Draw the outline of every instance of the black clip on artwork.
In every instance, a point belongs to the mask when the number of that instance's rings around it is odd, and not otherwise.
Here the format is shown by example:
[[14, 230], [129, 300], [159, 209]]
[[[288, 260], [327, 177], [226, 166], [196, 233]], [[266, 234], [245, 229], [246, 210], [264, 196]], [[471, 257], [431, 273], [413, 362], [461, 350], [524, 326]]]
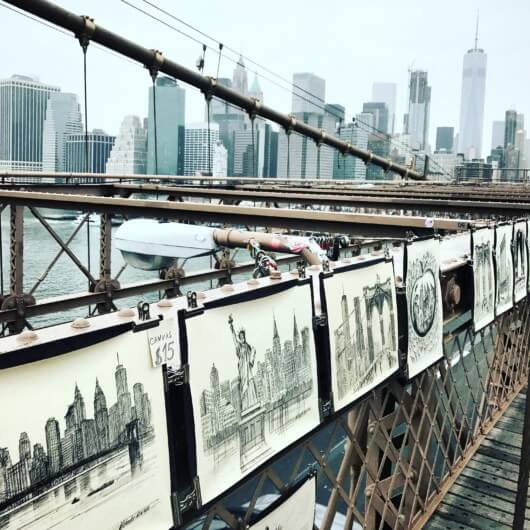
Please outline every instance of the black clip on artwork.
[[194, 291], [188, 291], [187, 294], [187, 299], [188, 309], [196, 309], [197, 307], [197, 293]]
[[305, 262], [303, 261], [298, 261], [297, 264], [297, 268], [298, 274], [300, 279], [306, 278], [306, 269]]
[[140, 301], [137, 306], [138, 313], [138, 317], [140, 321], [145, 321], [150, 319], [151, 318], [150, 313], [150, 308], [149, 303]]
[[324, 260], [322, 263], [322, 268], [323, 272], [329, 272], [330, 270], [330, 262], [328, 260]]

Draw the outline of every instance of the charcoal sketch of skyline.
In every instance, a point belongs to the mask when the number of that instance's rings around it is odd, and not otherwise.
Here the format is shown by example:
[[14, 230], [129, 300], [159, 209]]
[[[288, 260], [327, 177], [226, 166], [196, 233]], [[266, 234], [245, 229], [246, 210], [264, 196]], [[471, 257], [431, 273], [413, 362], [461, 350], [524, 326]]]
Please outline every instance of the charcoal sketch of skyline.
[[514, 301], [517, 302], [524, 298], [527, 294], [527, 274], [528, 270], [527, 263], [527, 221], [521, 221], [514, 224], [513, 241], [513, 247], [514, 283]]
[[[318, 425], [320, 419], [319, 414], [315, 351], [312, 324], [311, 292], [308, 284], [271, 296], [218, 308], [207, 309], [205, 313], [186, 320], [190, 366], [190, 382], [194, 409], [197, 464], [203, 502], [207, 502], [247, 474], [267, 459]], [[217, 333], [213, 342], [208, 339], [205, 329], [215, 329]]]
[[494, 229], [484, 228], [473, 232], [473, 262], [474, 284], [474, 325], [476, 332], [494, 320], [494, 309], [495, 289], [494, 278], [493, 255]]
[[[282, 339], [279, 334], [276, 318], [272, 317], [270, 342], [261, 361], [256, 359], [256, 348], [250, 343], [244, 326], [235, 331], [233, 315], [228, 316], [228, 326], [234, 342], [234, 352], [238, 361], [238, 376], [232, 380], [220, 378], [219, 370], [213, 362], [210, 374], [210, 386], [201, 392], [201, 417], [202, 433], [207, 454], [219, 458], [223, 457], [233, 438], [238, 438], [238, 444], [241, 472], [245, 471], [270, 450], [267, 445], [266, 432], [272, 433], [285, 431], [299, 414], [304, 414], [310, 408], [306, 402], [314, 391], [311, 367], [310, 330], [307, 325], [299, 331], [295, 313], [292, 318], [292, 336]], [[294, 404], [298, 410], [296, 415], [286, 414]]]
[[346, 272], [336, 272], [334, 276], [324, 280], [324, 285], [330, 333], [332, 364], [332, 380], [335, 410], [339, 409], [361, 396], [381, 382], [398, 368], [396, 298], [392, 263], [380, 263]]
[[426, 368], [443, 356], [443, 314], [439, 273], [439, 241], [435, 239], [415, 242], [407, 246], [407, 257], [406, 289], [408, 316], [408, 352], [409, 376], [412, 377]]
[[[160, 485], [169, 487], [169, 478], [158, 467], [159, 442], [167, 447], [167, 432], [158, 440], [159, 421], [154, 421], [154, 408], [159, 407], [163, 389], [161, 372], [157, 370], [156, 385], [151, 372], [144, 379], [128, 352], [136, 351], [131, 343], [123, 350], [114, 338], [111, 345], [100, 344], [91, 348], [90, 363], [73, 370], [75, 357], [89, 358], [84, 350], [0, 372], [0, 398], [26, 376], [38, 385], [37, 395], [16, 401], [22, 413], [14, 417], [15, 411], [0, 411], [0, 422], [11, 427], [7, 446], [4, 432], [0, 433], [0, 528], [7, 530], [18, 528], [39, 529], [69, 529], [116, 528], [132, 517], [128, 528], [141, 528], [165, 504], [169, 522], [171, 515], [169, 503], [161, 503], [149, 481], [158, 476]], [[31, 406], [39, 410], [25, 415]], [[38, 396], [50, 396], [53, 392], [53, 399], [43, 399]], [[110, 516], [107, 503], [113, 503]], [[153, 404], [152, 393], [158, 394]], [[121, 499], [126, 491], [127, 502]], [[145, 358], [148, 353], [146, 341]], [[169, 488], [164, 493], [169, 496]]]
[[495, 262], [496, 280], [496, 315], [499, 315], [509, 309], [513, 306], [513, 299], [514, 285], [513, 262], [511, 248], [513, 226], [510, 224], [496, 226]]

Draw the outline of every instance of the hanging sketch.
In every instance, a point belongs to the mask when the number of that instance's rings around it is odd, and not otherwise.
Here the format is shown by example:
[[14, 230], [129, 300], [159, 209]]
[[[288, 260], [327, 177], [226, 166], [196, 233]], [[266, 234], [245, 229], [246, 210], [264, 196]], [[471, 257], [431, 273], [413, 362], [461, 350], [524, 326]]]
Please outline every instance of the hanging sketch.
[[406, 291], [408, 330], [408, 365], [409, 377], [413, 377], [424, 370], [443, 356], [443, 310], [439, 275], [440, 247], [438, 239], [428, 239], [414, 242], [407, 245]]
[[[263, 291], [261, 297], [237, 303], [237, 295], [225, 299], [222, 306], [206, 307], [204, 313], [186, 319], [189, 371], [196, 439], [197, 471], [200, 481], [202, 502], [206, 503], [234, 484], [270, 457], [295, 441], [317, 426], [320, 420], [319, 414], [316, 361], [312, 322], [311, 286], [306, 282], [268, 296]], [[260, 296], [259, 290], [255, 290], [255, 297]]]
[[512, 223], [496, 226], [495, 249], [496, 296], [496, 306], [495, 311], [497, 316], [512, 308], [513, 304], [514, 280], [514, 274], [511, 247], [513, 228]]
[[527, 221], [519, 221], [514, 224], [512, 249], [513, 249], [514, 283], [514, 301], [518, 302], [524, 298], [527, 294], [528, 257], [527, 254]]
[[167, 530], [173, 523], [170, 499], [171, 492], [164, 387], [162, 371], [151, 367], [146, 336], [130, 332], [96, 345], [48, 359], [0, 371], [0, 426], [0, 527], [4, 530], [24, 529], [29, 530], [82, 530], [126, 528], [132, 530], [154, 529]]
[[473, 270], [474, 276], [474, 301], [473, 318], [475, 331], [478, 331], [494, 320], [495, 314], [494, 309], [495, 289], [493, 255], [493, 250], [495, 231], [491, 228], [483, 228], [473, 232], [472, 237]]
[[314, 522], [316, 498], [316, 477], [312, 477], [304, 482], [289, 495], [287, 499], [283, 499], [278, 503], [274, 503], [258, 521], [250, 526], [248, 530], [313, 530], [314, 526]]
[[396, 298], [393, 266], [391, 262], [381, 261], [375, 264], [365, 263], [360, 267], [350, 268], [346, 271], [336, 270], [332, 277], [323, 277], [323, 289], [329, 326], [332, 389], [335, 410], [339, 410], [363, 395], [383, 381], [398, 369], [398, 347]]

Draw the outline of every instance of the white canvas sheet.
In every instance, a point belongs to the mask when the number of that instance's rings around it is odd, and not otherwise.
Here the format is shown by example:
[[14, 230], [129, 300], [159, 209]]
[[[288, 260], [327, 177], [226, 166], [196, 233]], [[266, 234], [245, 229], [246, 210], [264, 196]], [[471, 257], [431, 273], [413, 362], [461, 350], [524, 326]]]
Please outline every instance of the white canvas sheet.
[[[117, 530], [124, 527], [130, 530], [167, 530], [173, 523], [170, 499], [170, 477], [164, 389], [161, 369], [152, 369], [146, 334], [127, 333], [99, 344], [53, 358], [0, 371], [0, 434], [0, 499], [4, 500], [0, 514], [3, 524], [2, 529], [52, 530]], [[17, 504], [15, 500], [25, 492], [32, 497]]]
[[512, 224], [501, 225], [496, 227], [495, 254], [496, 288], [496, 306], [495, 311], [497, 316], [512, 308], [513, 304], [514, 280], [513, 261], [511, 247], [513, 228]]
[[383, 381], [398, 369], [398, 346], [396, 297], [393, 267], [391, 262], [381, 262], [374, 265], [370, 265], [345, 272], [336, 271], [335, 275], [324, 279], [324, 286], [330, 335], [330, 344], [332, 387], [335, 411], [341, 409], [368, 392]]
[[494, 229], [490, 228], [484, 228], [476, 231], [472, 234], [473, 246], [473, 263], [474, 285], [474, 311], [473, 311], [475, 331], [479, 331], [494, 320], [495, 316], [494, 306], [495, 294], [494, 266], [493, 261], [493, 250], [495, 234]]
[[519, 221], [514, 224], [513, 237], [513, 244], [514, 282], [514, 301], [518, 302], [527, 296], [528, 259], [527, 252], [527, 221]]
[[440, 255], [440, 242], [436, 239], [428, 239], [408, 244], [407, 251], [406, 292], [408, 321], [408, 350], [407, 354], [409, 377], [413, 377], [424, 370], [443, 356], [443, 311], [439, 273]]
[[307, 284], [255, 300], [207, 309], [203, 314], [186, 319], [191, 388], [195, 426], [197, 465], [203, 503], [208, 502], [233, 485], [265, 461], [316, 427], [320, 420], [319, 414], [316, 360], [312, 324], [311, 287]]
[[316, 498], [316, 478], [313, 477], [308, 480], [285, 501], [269, 513], [260, 521], [250, 526], [248, 530], [313, 530]]

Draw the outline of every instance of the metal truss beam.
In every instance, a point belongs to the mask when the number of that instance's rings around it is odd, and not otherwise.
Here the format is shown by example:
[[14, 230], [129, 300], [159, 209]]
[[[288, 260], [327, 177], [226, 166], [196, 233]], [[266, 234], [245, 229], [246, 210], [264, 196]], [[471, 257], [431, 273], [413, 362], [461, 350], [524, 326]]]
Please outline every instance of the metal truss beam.
[[125, 215], [131, 217], [146, 217], [185, 220], [194, 222], [227, 223], [234, 225], [246, 225], [325, 232], [344, 233], [355, 236], [370, 237], [407, 237], [411, 231], [419, 235], [427, 235], [436, 230], [455, 232], [471, 227], [473, 222], [463, 219], [434, 218], [419, 216], [382, 215], [310, 211], [303, 210], [242, 207], [199, 203], [129, 199], [46, 193], [2, 190], [0, 194], [0, 200], [6, 203], [36, 207], [75, 209]]

